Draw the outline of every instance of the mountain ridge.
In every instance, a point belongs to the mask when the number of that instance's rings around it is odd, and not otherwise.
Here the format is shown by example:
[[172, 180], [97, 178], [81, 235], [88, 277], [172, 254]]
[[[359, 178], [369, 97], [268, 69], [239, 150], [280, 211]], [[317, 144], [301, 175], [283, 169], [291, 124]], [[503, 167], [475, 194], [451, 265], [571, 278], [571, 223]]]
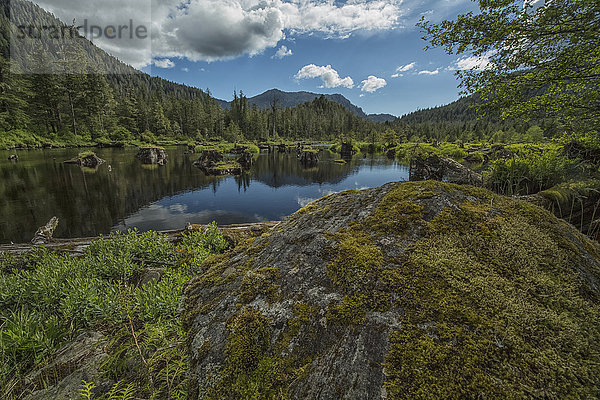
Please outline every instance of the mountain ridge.
[[[363, 109], [355, 105], [343, 95], [339, 94], [320, 94], [306, 91], [290, 92], [285, 91], [275, 88], [273, 88], [255, 96], [248, 97], [248, 102], [250, 106], [256, 105], [259, 109], [267, 109], [271, 107], [273, 100], [277, 100], [279, 108], [287, 108], [310, 102], [324, 95], [327, 100], [335, 102], [343, 106], [357, 116], [375, 122], [381, 122], [394, 121], [397, 117], [390, 114], [366, 114]], [[231, 105], [231, 102], [219, 99], [215, 99], [222, 107], [227, 108]]]

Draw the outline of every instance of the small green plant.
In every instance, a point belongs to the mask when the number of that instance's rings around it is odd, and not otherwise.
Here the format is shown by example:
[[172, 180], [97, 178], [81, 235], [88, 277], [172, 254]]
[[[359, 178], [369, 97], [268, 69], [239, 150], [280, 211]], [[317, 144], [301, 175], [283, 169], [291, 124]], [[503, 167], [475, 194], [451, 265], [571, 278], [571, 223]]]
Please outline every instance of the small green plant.
[[[110, 341], [107, 361], [101, 366], [101, 372], [120, 382], [107, 393], [97, 394], [93, 383], [82, 382], [81, 395], [83, 399], [186, 398], [186, 382], [187, 360], [184, 348], [185, 336], [178, 314], [185, 283], [201, 271], [201, 264], [209, 255], [223, 252], [230, 245], [214, 223], [200, 231], [186, 233], [177, 244], [168, 241], [166, 236], [155, 232], [140, 232], [115, 233], [92, 242], [80, 257], [41, 248], [21, 256], [0, 254], [0, 338], [0, 398], [15, 399], [27, 388], [22, 378], [39, 365], [51, 359], [56, 350], [85, 330], [101, 331]], [[140, 285], [139, 278], [150, 267], [161, 269], [161, 278]]]

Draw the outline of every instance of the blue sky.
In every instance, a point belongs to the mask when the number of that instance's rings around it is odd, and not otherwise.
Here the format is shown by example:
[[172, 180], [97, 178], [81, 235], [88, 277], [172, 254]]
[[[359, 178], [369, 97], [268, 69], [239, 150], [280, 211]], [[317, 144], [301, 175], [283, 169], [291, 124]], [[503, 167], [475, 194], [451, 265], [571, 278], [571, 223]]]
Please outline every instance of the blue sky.
[[[209, 88], [214, 96], [226, 100], [230, 100], [234, 90], [242, 90], [249, 98], [274, 87], [286, 91], [298, 91], [302, 90], [319, 93], [340, 93], [369, 113], [389, 113], [395, 115], [402, 115], [417, 109], [450, 103], [458, 98], [457, 80], [454, 71], [448, 69], [455, 65], [456, 56], [448, 56], [440, 49], [423, 50], [426, 44], [421, 38], [421, 34], [416, 28], [409, 31], [379, 33], [371, 35], [358, 35], [345, 39], [326, 39], [311, 37], [304, 37], [280, 42], [294, 53], [281, 59], [273, 57], [278, 49], [270, 49], [259, 55], [251, 56], [244, 55], [232, 60], [208, 62], [194, 62], [184, 59], [172, 59], [175, 65], [170, 68], [146, 67], [146, 71], [169, 80], [203, 88]], [[302, 67], [312, 64], [322, 66], [332, 65], [341, 78], [349, 76], [354, 82], [353, 89], [341, 86], [330, 88], [323, 87], [323, 81], [319, 78], [298, 79], [294, 77]], [[361, 82], [372, 75], [385, 80], [387, 85], [371, 93], [360, 90]], [[415, 63], [413, 68], [394, 78], [397, 68]], [[437, 75], [417, 74], [421, 71], [437, 71]]]
[[471, 60], [445, 54], [441, 49], [423, 50], [427, 43], [421, 39], [422, 34], [415, 24], [423, 15], [430, 20], [452, 19], [458, 14], [474, 9], [475, 4], [469, 0], [154, 0], [130, 0], [125, 9], [120, 0], [96, 0], [92, 14], [89, 3], [72, 0], [39, 0], [38, 4], [54, 13], [64, 21], [91, 19], [101, 26], [142, 15], [152, 27], [151, 46], [98, 38], [93, 42], [110, 53], [146, 72], [169, 80], [210, 90], [215, 97], [230, 101], [234, 90], [242, 90], [249, 98], [272, 88], [288, 91], [308, 91], [320, 93], [340, 93], [369, 113], [386, 113], [401, 115], [419, 109], [450, 103], [459, 97], [455, 72], [457, 65], [472, 66]]

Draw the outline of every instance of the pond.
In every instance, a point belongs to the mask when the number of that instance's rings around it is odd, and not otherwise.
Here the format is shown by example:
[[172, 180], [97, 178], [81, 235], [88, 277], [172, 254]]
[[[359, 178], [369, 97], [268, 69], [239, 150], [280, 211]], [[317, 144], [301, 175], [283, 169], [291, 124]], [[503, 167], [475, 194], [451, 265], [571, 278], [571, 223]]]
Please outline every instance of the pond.
[[[388, 182], [408, 180], [408, 168], [382, 155], [358, 155], [344, 165], [333, 162], [338, 156], [326, 150], [320, 151], [320, 161], [317, 167], [306, 169], [298, 162], [295, 153], [260, 153], [250, 171], [241, 176], [215, 177], [207, 176], [192, 164], [199, 155], [186, 154], [186, 147], [167, 147], [168, 161], [166, 166], [144, 166], [135, 158], [136, 148], [93, 150], [107, 162], [94, 171], [63, 163], [62, 161], [75, 157], [82, 149], [61, 149], [0, 151], [0, 243], [29, 242], [39, 226], [43, 225], [54, 215], [61, 220], [54, 237], [68, 238], [93, 236], [135, 228], [141, 231], [183, 229], [187, 223], [204, 224], [215, 221], [219, 224], [227, 224], [279, 220], [318, 198], [335, 192], [376, 187]], [[9, 154], [18, 154], [19, 162], [8, 161]]]

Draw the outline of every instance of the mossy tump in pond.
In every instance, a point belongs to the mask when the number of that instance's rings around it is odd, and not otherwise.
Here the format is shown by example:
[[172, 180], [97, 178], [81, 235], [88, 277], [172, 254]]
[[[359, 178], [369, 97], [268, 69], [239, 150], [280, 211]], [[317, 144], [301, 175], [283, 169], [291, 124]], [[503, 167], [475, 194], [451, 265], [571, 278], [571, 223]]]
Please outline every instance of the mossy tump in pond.
[[183, 318], [189, 337], [191, 398], [214, 399], [333, 399], [448, 399], [599, 398], [600, 387], [600, 246], [542, 208], [476, 188], [431, 181], [385, 185], [379, 188], [335, 194], [316, 201], [255, 240], [245, 242], [227, 254], [206, 260], [203, 273], [187, 285]]

